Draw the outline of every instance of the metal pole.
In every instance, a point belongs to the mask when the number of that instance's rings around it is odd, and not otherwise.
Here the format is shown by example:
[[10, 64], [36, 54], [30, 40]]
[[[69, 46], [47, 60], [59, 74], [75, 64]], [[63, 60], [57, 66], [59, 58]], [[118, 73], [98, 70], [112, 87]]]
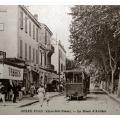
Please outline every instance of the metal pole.
[[58, 56], [59, 59], [59, 93], [60, 91], [60, 54], [59, 45], [58, 47], [59, 53], [58, 51], [59, 57]]

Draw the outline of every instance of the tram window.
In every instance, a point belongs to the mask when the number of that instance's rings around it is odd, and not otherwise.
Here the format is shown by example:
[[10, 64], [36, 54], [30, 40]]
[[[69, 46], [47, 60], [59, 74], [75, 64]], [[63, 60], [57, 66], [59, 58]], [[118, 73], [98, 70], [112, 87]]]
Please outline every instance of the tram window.
[[70, 82], [70, 78], [68, 76], [66, 79], [67, 84], [68, 83]]
[[74, 77], [74, 83], [78, 83], [78, 78], [79, 80], [78, 76], [79, 78], [78, 74], [75, 74]]
[[78, 77], [78, 83], [82, 83], [82, 74], [79, 74]]
[[72, 78], [68, 77], [66, 79], [67, 84], [68, 83], [72, 83], [73, 82]]

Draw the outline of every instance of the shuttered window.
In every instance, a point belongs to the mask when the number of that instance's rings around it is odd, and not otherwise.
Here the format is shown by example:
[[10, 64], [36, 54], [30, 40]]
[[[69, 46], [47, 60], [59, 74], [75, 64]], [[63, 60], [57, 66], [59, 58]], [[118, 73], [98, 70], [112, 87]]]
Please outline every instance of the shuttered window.
[[29, 20], [29, 36], [31, 36], [31, 22]]
[[33, 25], [33, 39], [35, 39], [35, 25]]
[[35, 49], [33, 47], [33, 62], [35, 62]]
[[27, 24], [27, 17], [25, 17], [25, 33], [29, 32], [26, 30], [28, 29]]
[[20, 12], [20, 29], [23, 29], [23, 12]]
[[27, 43], [25, 43], [25, 60], [27, 60]]
[[29, 46], [29, 59], [31, 62], [31, 46]]
[[36, 42], [38, 42], [38, 28], [36, 28]]
[[36, 63], [37, 65], [39, 61], [38, 50], [36, 50]]
[[22, 58], [23, 54], [23, 45], [21, 44], [23, 44], [21, 39], [20, 42], [20, 58]]

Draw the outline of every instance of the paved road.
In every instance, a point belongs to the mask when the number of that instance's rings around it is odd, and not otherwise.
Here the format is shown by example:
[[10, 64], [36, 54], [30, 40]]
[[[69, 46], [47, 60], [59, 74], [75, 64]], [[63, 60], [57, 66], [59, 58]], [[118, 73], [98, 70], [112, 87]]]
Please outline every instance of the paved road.
[[30, 106], [28, 106], [21, 108], [16, 108], [13, 110], [8, 107], [0, 109], [0, 114], [9, 111], [9, 114], [110, 114], [108, 115], [116, 114], [120, 114], [120, 104], [116, 103], [115, 101], [111, 99], [105, 94], [98, 94], [90, 93], [92, 94], [88, 94], [87, 100], [82, 100], [78, 101], [72, 100], [74, 101], [66, 101], [66, 99], [63, 95], [56, 97], [52, 98], [49, 103], [49, 106], [45, 101], [42, 109], [39, 104], [40, 103], [36, 103]]
[[[97, 94], [91, 93], [90, 95], [89, 93], [87, 100], [82, 100], [78, 101], [72, 100], [74, 101], [66, 101], [66, 97], [65, 99], [64, 95], [56, 97], [50, 100], [49, 104], [47, 105], [46, 101], [41, 109], [39, 103], [36, 103], [30, 106], [25, 107], [21, 108], [17, 108], [13, 111], [12, 109], [11, 112], [11, 113], [22, 114], [120, 114], [120, 105], [108, 97], [107, 95], [103, 94]], [[9, 106], [5, 112], [8, 110], [10, 110], [9, 108]]]

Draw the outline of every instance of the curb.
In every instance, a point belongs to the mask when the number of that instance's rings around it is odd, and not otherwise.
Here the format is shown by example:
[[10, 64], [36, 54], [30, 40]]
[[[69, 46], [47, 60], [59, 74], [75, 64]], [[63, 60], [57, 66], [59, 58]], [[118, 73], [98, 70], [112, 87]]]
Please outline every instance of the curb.
[[106, 94], [106, 92], [102, 91], [104, 92], [100, 91], [91, 91], [88, 93], [100, 94]]
[[115, 97], [109, 94], [106, 90], [102, 89], [109, 97], [115, 101], [120, 104], [120, 100], [119, 100]]
[[[26, 104], [18, 106], [19, 107], [23, 107], [31, 105], [40, 101], [36, 100], [31, 102], [30, 102]], [[62, 93], [58, 93], [58, 94], [51, 96], [50, 95], [50, 99], [53, 99], [51, 98], [64, 94]]]
[[100, 94], [106, 94], [105, 90], [104, 92], [101, 88], [97, 89], [94, 89], [89, 91], [89, 93]]

